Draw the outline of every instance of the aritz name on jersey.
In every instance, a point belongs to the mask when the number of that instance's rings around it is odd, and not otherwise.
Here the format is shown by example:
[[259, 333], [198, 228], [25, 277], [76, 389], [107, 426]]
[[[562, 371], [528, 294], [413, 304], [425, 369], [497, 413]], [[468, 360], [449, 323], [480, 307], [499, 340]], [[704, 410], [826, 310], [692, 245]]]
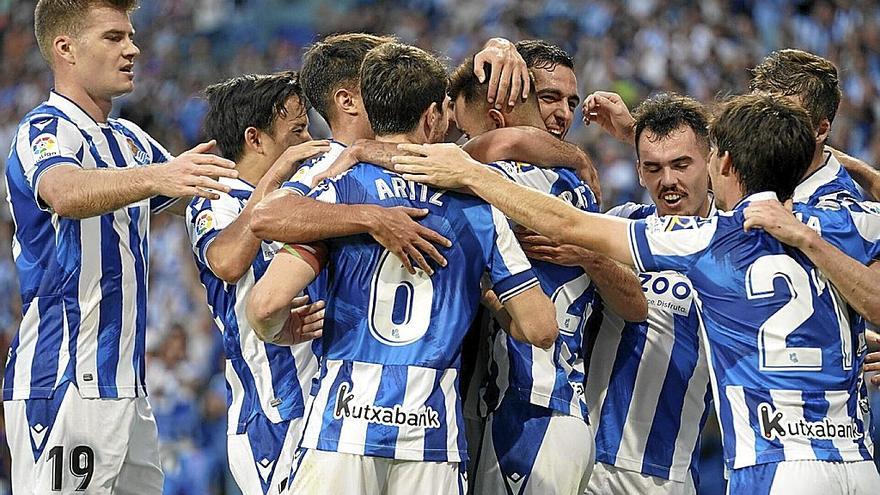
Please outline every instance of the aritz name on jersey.
[[417, 411], [406, 411], [398, 404], [391, 407], [385, 407], [372, 404], [356, 404], [355, 395], [350, 392], [352, 386], [347, 383], [342, 383], [338, 389], [334, 414], [334, 419], [362, 419], [368, 422], [385, 426], [404, 426], [439, 429], [441, 425], [439, 412], [429, 406]]
[[402, 179], [401, 177], [390, 176], [386, 178], [375, 179], [374, 183], [376, 188], [377, 195], [380, 200], [385, 200], [391, 198], [398, 198], [432, 204], [436, 206], [443, 206], [441, 199], [443, 192], [434, 192], [429, 196], [430, 191], [426, 185]]
[[671, 272], [663, 273], [642, 272], [638, 274], [648, 305], [663, 310], [667, 310], [683, 316], [688, 316], [693, 303], [692, 290], [685, 277]]
[[761, 403], [757, 409], [762, 435], [767, 441], [788, 436], [798, 436], [813, 439], [833, 439], [837, 438], [855, 440], [862, 438], [865, 434], [861, 431], [855, 422], [835, 422], [826, 417], [821, 420], [813, 422], [807, 421], [803, 417], [787, 418], [784, 412], [775, 410], [772, 406], [766, 403]]

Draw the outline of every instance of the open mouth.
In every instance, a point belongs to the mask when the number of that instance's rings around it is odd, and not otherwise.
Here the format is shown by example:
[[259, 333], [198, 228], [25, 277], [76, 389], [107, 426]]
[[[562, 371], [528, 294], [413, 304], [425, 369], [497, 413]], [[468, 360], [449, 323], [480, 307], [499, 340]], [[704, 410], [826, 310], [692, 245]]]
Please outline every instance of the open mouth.
[[562, 129], [554, 128], [548, 128], [548, 132], [550, 133], [559, 139], [562, 139], [563, 132]]
[[662, 195], [661, 198], [669, 207], [676, 207], [680, 205], [683, 201], [685, 197], [683, 194], [676, 192], [667, 192]]
[[121, 72], [128, 74], [133, 75], [133, 65], [128, 65], [121, 68], [120, 69]]

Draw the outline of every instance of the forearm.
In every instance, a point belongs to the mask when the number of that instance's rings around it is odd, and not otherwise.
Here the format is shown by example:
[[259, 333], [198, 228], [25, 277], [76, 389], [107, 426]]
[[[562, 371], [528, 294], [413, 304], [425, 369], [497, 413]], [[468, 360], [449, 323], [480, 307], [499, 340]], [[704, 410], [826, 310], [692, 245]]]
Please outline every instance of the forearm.
[[308, 243], [333, 238], [366, 233], [370, 232], [371, 221], [370, 217], [371, 205], [355, 205], [331, 204], [300, 196], [289, 191], [272, 194], [258, 204], [254, 210], [250, 223], [250, 229], [257, 238], [292, 243]]
[[485, 163], [503, 160], [512, 160], [525, 162], [540, 166], [557, 166], [575, 169], [579, 169], [590, 164], [589, 159], [576, 145], [559, 140], [544, 130], [533, 127], [522, 126], [497, 129], [485, 133], [470, 140], [462, 148], [476, 160]]
[[554, 197], [514, 183], [484, 167], [471, 167], [464, 178], [464, 182], [474, 193], [495, 206], [516, 223], [550, 238], [556, 244], [574, 244], [608, 256], [627, 265], [634, 265], [630, 252], [627, 229], [630, 222], [624, 219], [583, 212]]
[[818, 234], [809, 238], [801, 248], [804, 253], [826, 276], [837, 289], [851, 307], [873, 324], [880, 324], [880, 296], [876, 289], [876, 282], [880, 276], [880, 263], [875, 263], [870, 266], [866, 266], [841, 251], [823, 239]]
[[374, 164], [391, 171], [394, 171], [392, 160], [393, 156], [399, 153], [396, 143], [381, 142], [373, 140], [361, 139], [356, 142], [352, 147], [353, 156], [356, 162], [365, 162]]
[[643, 321], [647, 319], [647, 301], [638, 278], [632, 270], [622, 266], [606, 256], [593, 253], [584, 258], [581, 264], [583, 268], [590, 276], [607, 307], [626, 321]]
[[111, 212], [156, 195], [155, 180], [157, 167], [162, 165], [147, 166], [121, 170], [104, 169], [96, 170], [87, 170], [71, 167], [59, 167], [46, 171], [38, 185], [40, 197], [61, 217], [86, 218], [98, 216]]

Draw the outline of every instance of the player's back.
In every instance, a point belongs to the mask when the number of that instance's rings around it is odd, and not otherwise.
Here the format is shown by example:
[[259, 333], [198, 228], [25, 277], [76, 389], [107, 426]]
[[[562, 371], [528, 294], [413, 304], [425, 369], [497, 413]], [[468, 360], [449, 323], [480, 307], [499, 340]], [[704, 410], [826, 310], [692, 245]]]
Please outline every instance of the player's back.
[[[710, 366], [728, 466], [734, 468], [785, 460], [810, 459], [849, 461], [871, 459], [864, 442], [864, 427], [858, 405], [859, 365], [856, 351], [858, 337], [850, 325], [842, 297], [802, 253], [783, 245], [762, 231], [743, 232], [745, 201], [733, 210], [709, 219], [670, 217], [634, 226], [632, 234], [640, 268], [664, 267], [683, 271], [693, 282], [706, 331]], [[845, 210], [830, 211], [803, 206], [795, 208], [809, 225], [820, 230], [824, 238], [864, 263], [873, 256]], [[771, 198], [760, 195], [752, 195], [749, 202]]]
[[[553, 350], [546, 350], [515, 340], [496, 326], [492, 339], [492, 350], [488, 381], [482, 399], [483, 415], [495, 409], [507, 393], [513, 393], [526, 402], [556, 410], [567, 415], [584, 417], [587, 411], [583, 395], [584, 369], [583, 351], [584, 329], [593, 301], [595, 289], [589, 276], [581, 267], [564, 266], [542, 261], [532, 261], [534, 271], [544, 291], [555, 304], [559, 334]], [[559, 167], [542, 168], [523, 162], [502, 161], [487, 165], [500, 172], [512, 181], [554, 196], [583, 211], [597, 212], [598, 206], [594, 194], [584, 182], [571, 170]]]
[[327, 202], [427, 208], [430, 213], [420, 223], [451, 240], [453, 246], [442, 251], [449, 264], [429, 276], [421, 271], [414, 275], [407, 272], [399, 260], [367, 236], [356, 236], [330, 240], [329, 291], [322, 341], [323, 357], [320, 382], [303, 441], [303, 447], [399, 459], [459, 462], [466, 459], [458, 373], [462, 343], [481, 298], [480, 279], [487, 271], [502, 302], [538, 284], [503, 215], [480, 199], [411, 182], [371, 164], [359, 164], [347, 173], [318, 187], [311, 195]]

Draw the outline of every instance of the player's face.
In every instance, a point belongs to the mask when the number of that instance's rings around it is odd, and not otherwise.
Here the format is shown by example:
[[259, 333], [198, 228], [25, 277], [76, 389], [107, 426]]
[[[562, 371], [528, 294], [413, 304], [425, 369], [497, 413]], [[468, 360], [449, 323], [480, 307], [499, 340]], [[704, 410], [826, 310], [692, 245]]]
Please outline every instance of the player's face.
[[459, 95], [453, 105], [453, 109], [455, 125], [464, 136], [468, 139], [478, 136], [490, 130], [488, 126], [488, 119], [485, 114], [481, 115], [477, 112], [472, 111], [467, 104], [463, 96]]
[[577, 81], [574, 73], [571, 69], [558, 64], [553, 70], [541, 69], [533, 69], [535, 81], [535, 88], [542, 118], [548, 131], [559, 139], [564, 139], [572, 124], [576, 107], [580, 103], [580, 98], [577, 92]]
[[273, 163], [287, 148], [311, 140], [308, 128], [309, 123], [307, 114], [300, 98], [293, 96], [288, 99], [281, 112], [276, 118], [271, 132], [267, 133], [263, 143], [267, 158], [269, 163]]
[[708, 208], [708, 177], [707, 162], [699, 146], [694, 132], [687, 126], [683, 126], [661, 139], [646, 129], [639, 138], [639, 151], [640, 161], [638, 167], [640, 182], [649, 192], [657, 207], [659, 215], [706, 215]]
[[72, 47], [75, 58], [74, 71], [78, 82], [93, 97], [108, 99], [133, 91], [134, 70], [134, 62], [140, 51], [133, 41], [134, 31], [128, 15], [123, 11], [107, 7], [93, 7], [88, 12], [85, 26], [78, 36], [72, 39]]

